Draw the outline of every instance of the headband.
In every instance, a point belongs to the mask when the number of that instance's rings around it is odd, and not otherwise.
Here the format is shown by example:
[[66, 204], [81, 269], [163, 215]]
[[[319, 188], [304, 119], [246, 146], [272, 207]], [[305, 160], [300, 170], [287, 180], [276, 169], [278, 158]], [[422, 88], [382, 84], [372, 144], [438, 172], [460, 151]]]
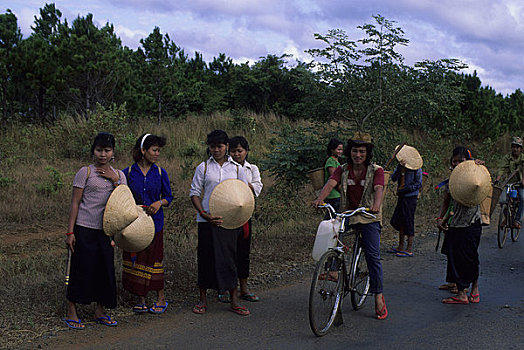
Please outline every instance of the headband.
[[147, 137], [151, 135], [152, 134], [147, 133], [149, 134], [145, 134], [142, 139], [141, 141], [140, 148], [141, 149], [143, 148], [144, 142]]

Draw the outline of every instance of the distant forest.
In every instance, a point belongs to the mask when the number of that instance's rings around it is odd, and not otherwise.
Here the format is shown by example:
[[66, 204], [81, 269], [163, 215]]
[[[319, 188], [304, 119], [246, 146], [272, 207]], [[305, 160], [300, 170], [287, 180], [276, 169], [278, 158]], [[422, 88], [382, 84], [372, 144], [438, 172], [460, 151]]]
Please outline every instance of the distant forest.
[[159, 123], [168, 118], [179, 118], [189, 114], [207, 114], [226, 111], [248, 111], [258, 113], [273, 113], [291, 118], [310, 118], [317, 121], [347, 121], [349, 126], [369, 128], [377, 123], [401, 127], [437, 130], [450, 136], [467, 134], [476, 139], [499, 136], [508, 132], [522, 131], [524, 123], [524, 96], [520, 89], [504, 97], [490, 87], [483, 87], [478, 75], [460, 73], [467, 66], [456, 59], [423, 60], [409, 67], [397, 50], [399, 46], [409, 45], [409, 41], [396, 23], [379, 15], [373, 16], [372, 23], [358, 26], [362, 33], [361, 39], [353, 40], [342, 29], [333, 29], [324, 34], [314, 34], [320, 47], [307, 50], [311, 57], [309, 62], [298, 61], [286, 54], [261, 57], [253, 64], [237, 63], [223, 53], [206, 63], [199, 51], [190, 56], [157, 27], [145, 38], [140, 40], [141, 46], [135, 50], [123, 46], [110, 23], [100, 28], [93, 24], [92, 14], [77, 18], [70, 24], [61, 18], [61, 11], [52, 4], [46, 4], [35, 19], [31, 35], [23, 38], [15, 15], [8, 9], [0, 17], [0, 115], [2, 126], [11, 123], [52, 124], [62, 115], [75, 115], [86, 119], [98, 108], [124, 108], [130, 119], [153, 118]]

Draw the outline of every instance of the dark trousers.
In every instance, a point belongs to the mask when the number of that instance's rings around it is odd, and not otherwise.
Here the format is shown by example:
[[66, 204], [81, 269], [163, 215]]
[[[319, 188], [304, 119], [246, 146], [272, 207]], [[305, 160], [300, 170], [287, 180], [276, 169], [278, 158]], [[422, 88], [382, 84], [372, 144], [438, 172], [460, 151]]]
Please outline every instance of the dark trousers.
[[245, 235], [243, 231], [238, 237], [237, 242], [237, 270], [239, 279], [246, 279], [249, 277], [250, 261], [250, 252], [252, 232], [252, 224], [251, 219], [248, 221], [249, 233], [247, 237], [248, 238], [244, 238]]
[[447, 273], [447, 282], [456, 283], [459, 290], [463, 290], [469, 287], [469, 285], [478, 279], [479, 273], [479, 257], [478, 250], [482, 229], [480, 221], [478, 221], [468, 227], [460, 228], [450, 227], [446, 234], [448, 241], [447, 246], [448, 250], [447, 254], [448, 258]]
[[370, 277], [370, 292], [376, 294], [383, 293], [383, 272], [380, 257], [380, 235], [381, 231], [380, 224], [377, 222], [367, 224], [357, 224], [357, 229], [362, 233], [362, 244], [365, 250], [365, 255]]

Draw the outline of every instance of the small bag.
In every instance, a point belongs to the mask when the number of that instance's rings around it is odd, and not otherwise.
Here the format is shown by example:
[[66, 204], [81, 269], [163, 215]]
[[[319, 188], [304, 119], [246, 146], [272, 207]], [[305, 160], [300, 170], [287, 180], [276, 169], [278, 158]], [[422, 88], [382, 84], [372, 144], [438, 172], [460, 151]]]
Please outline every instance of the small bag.
[[313, 248], [312, 252], [312, 256], [315, 261], [318, 261], [322, 255], [330, 249], [335, 247], [337, 243], [338, 232], [340, 228], [341, 224], [341, 220], [337, 218], [333, 218], [333, 219], [321, 221], [318, 227], [316, 237]]

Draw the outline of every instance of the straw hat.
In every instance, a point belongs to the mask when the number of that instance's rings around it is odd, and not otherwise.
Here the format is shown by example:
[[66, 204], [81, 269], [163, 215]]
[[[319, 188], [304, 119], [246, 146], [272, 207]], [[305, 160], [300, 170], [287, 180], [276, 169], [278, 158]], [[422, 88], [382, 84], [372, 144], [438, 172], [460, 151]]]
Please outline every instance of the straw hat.
[[138, 214], [134, 198], [130, 189], [127, 185], [119, 185], [112, 192], [107, 202], [103, 218], [103, 229], [107, 236], [112, 236], [122, 230], [131, 223], [138, 218]]
[[[399, 162], [404, 161], [407, 169], [413, 170], [417, 170], [421, 168], [423, 164], [422, 158], [417, 150], [413, 147], [406, 145], [404, 145], [396, 155], [396, 157]], [[397, 144], [395, 151], [399, 146]]]
[[358, 131], [356, 131], [353, 136], [350, 140], [350, 142], [352, 142], [356, 144], [361, 144], [363, 145], [368, 144], [373, 145], [373, 141], [371, 136], [370, 134]]
[[465, 206], [472, 207], [481, 203], [491, 192], [491, 178], [489, 172], [485, 166], [475, 164], [475, 160], [468, 160], [457, 165], [450, 175], [449, 183], [449, 187], [451, 195], [456, 201]]
[[211, 194], [209, 202], [210, 214], [213, 216], [221, 216], [223, 221], [221, 226], [227, 229], [232, 229], [240, 227], [249, 220], [254, 210], [254, 197], [252, 192], [248, 185], [242, 181], [237, 179], [229, 179], [222, 182], [216, 186]]
[[149, 246], [154, 238], [155, 228], [153, 220], [150, 216], [146, 214], [141, 206], [137, 205], [135, 207], [139, 217], [121, 231], [116, 233], [114, 236], [115, 243], [123, 250], [129, 252], [138, 252], [143, 250]]

